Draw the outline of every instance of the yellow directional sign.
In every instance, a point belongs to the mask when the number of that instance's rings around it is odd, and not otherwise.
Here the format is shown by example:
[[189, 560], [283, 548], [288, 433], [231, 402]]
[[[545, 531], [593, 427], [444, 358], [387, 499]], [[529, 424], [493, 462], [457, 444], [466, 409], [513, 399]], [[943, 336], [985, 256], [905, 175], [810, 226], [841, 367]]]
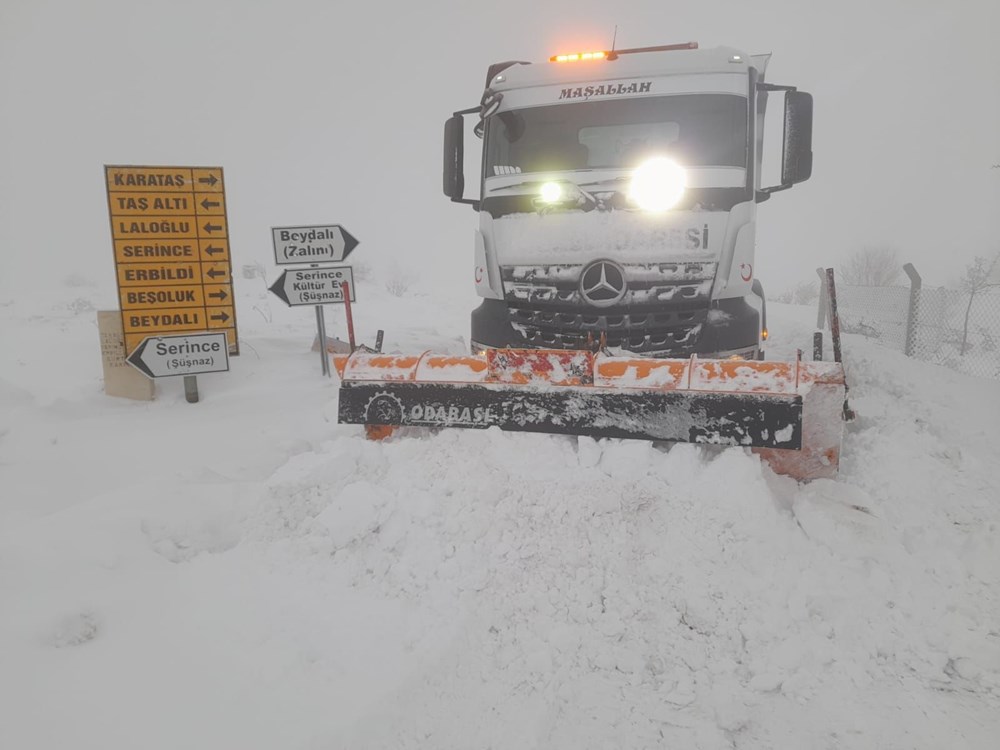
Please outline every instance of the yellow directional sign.
[[159, 305], [166, 306], [205, 306], [205, 289], [201, 284], [193, 285], [127, 287], [120, 289], [120, 301], [122, 310], [131, 309], [144, 309]]
[[155, 212], [160, 215], [190, 215], [196, 212], [196, 208], [190, 196], [186, 194], [163, 192], [146, 193], [140, 192], [123, 192], [113, 194], [112, 208], [117, 215], [140, 215]]
[[[120, 293], [123, 287], [132, 286], [143, 286], [154, 284], [201, 283], [202, 277], [201, 262], [158, 262], [156, 263], [119, 263], [118, 268], [118, 280]], [[225, 275], [220, 269], [216, 269], [216, 274], [219, 278], [212, 279], [212, 283], [219, 283]]]
[[[151, 191], [158, 191], [190, 193], [194, 191], [192, 168], [178, 167], [112, 166], [105, 166], [108, 192]], [[219, 181], [221, 185], [221, 168], [218, 168]]]
[[232, 293], [232, 274], [223, 172], [221, 167], [105, 166], [107, 194], [127, 355], [147, 336], [196, 331], [225, 332], [232, 354], [238, 354], [238, 337]]
[[172, 308], [160, 311], [138, 310], [126, 311], [123, 315], [126, 333], [134, 333], [138, 332], [150, 334], [172, 331], [189, 331], [208, 330], [208, 319], [205, 309], [200, 307]]

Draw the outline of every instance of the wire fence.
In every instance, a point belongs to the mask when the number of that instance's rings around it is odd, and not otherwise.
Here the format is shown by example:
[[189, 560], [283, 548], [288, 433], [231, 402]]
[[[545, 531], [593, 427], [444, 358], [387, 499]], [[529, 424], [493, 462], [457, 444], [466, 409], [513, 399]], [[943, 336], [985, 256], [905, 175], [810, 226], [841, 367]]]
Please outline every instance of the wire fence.
[[918, 279], [910, 288], [898, 286], [886, 287], [837, 285], [838, 308], [842, 331], [863, 335], [916, 358], [946, 366], [968, 375], [1000, 379], [1000, 285], [982, 288], [973, 293], [964, 290], [943, 288], [922, 288]]
[[850, 286], [837, 284], [838, 310], [841, 320], [841, 328], [843, 332], [860, 334], [878, 341], [884, 345], [905, 352], [907, 338], [906, 334], [910, 307], [910, 290], [903, 287]]

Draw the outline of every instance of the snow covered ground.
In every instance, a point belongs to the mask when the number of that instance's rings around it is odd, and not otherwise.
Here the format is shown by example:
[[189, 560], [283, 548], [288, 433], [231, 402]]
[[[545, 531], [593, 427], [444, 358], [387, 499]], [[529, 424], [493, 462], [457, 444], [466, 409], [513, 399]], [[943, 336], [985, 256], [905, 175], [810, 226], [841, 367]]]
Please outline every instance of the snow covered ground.
[[[236, 279], [243, 350], [229, 373], [199, 377], [202, 403], [186, 404], [178, 381], [160, 381], [154, 403], [104, 397], [94, 308], [114, 292], [76, 276], [44, 298], [0, 299], [0, 580], [0, 747], [7, 748], [652, 748], [996, 748], [1000, 730], [1000, 387], [880, 349], [860, 337], [846, 336], [852, 404], [861, 416], [848, 430], [840, 480], [801, 485], [774, 474], [746, 451], [484, 431], [408, 432], [384, 443], [366, 442], [359, 427], [336, 425], [336, 382], [320, 377], [312, 310], [287, 310], [256, 280]], [[462, 350], [470, 300], [426, 295], [417, 284], [399, 298], [371, 278], [361, 284], [356, 314], [365, 340], [385, 327], [387, 349]], [[772, 358], [810, 345], [813, 309], [771, 305]], [[330, 331], [343, 334], [341, 312], [329, 310]]]

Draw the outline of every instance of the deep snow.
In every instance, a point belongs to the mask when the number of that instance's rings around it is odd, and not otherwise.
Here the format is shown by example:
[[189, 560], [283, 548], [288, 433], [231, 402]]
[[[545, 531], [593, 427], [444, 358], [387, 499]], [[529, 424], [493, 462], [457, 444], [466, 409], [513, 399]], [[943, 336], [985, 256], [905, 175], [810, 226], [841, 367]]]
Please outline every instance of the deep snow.
[[[159, 381], [157, 401], [139, 404], [103, 396], [94, 305], [109, 297], [106, 287], [74, 277], [44, 298], [0, 299], [0, 488], [0, 747], [9, 748], [647, 748], [994, 748], [1000, 735], [1000, 391], [996, 382], [962, 376], [846, 336], [852, 404], [861, 416], [847, 429], [841, 479], [802, 485], [775, 475], [745, 450], [472, 431], [409, 430], [385, 443], [366, 442], [359, 427], [336, 425], [336, 383], [320, 376], [312, 310], [284, 308], [258, 280], [236, 279], [243, 352], [227, 374], [200, 376], [202, 403], [185, 404], [179, 381]], [[366, 340], [385, 327], [387, 349], [461, 351], [470, 299], [428, 295], [416, 284], [398, 299], [370, 276], [360, 282], [356, 317]], [[771, 304], [772, 359], [810, 343], [813, 309]], [[341, 312], [328, 310], [328, 327], [343, 336]]]

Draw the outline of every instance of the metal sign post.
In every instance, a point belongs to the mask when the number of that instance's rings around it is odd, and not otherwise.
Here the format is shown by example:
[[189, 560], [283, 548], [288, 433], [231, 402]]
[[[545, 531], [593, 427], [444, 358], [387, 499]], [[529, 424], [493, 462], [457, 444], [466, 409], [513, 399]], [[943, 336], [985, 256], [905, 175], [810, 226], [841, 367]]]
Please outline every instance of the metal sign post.
[[323, 375], [327, 377], [331, 377], [331, 372], [327, 348], [325, 328], [325, 320], [324, 311], [322, 305], [316, 305], [315, 308], [316, 313], [320, 355], [321, 355], [321, 370]]
[[350, 306], [354, 292], [353, 269], [349, 266], [322, 266], [326, 262], [341, 263], [360, 243], [340, 224], [284, 227], [272, 227], [272, 236], [275, 262], [278, 266], [309, 265], [309, 268], [290, 268], [282, 271], [281, 275], [268, 289], [290, 306], [315, 306], [322, 375], [332, 377], [328, 353], [323, 304], [346, 304], [351, 350], [355, 348]]
[[349, 305], [354, 299], [353, 271], [350, 266], [320, 266], [304, 269], [286, 269], [281, 275], [268, 289], [290, 306], [314, 305], [316, 312], [317, 328], [322, 364], [322, 374], [328, 377], [332, 376], [327, 349], [325, 326], [325, 318], [323, 306], [327, 304], [344, 304], [348, 306], [347, 311], [348, 324], [352, 352], [355, 347], [354, 343], [353, 324]]

